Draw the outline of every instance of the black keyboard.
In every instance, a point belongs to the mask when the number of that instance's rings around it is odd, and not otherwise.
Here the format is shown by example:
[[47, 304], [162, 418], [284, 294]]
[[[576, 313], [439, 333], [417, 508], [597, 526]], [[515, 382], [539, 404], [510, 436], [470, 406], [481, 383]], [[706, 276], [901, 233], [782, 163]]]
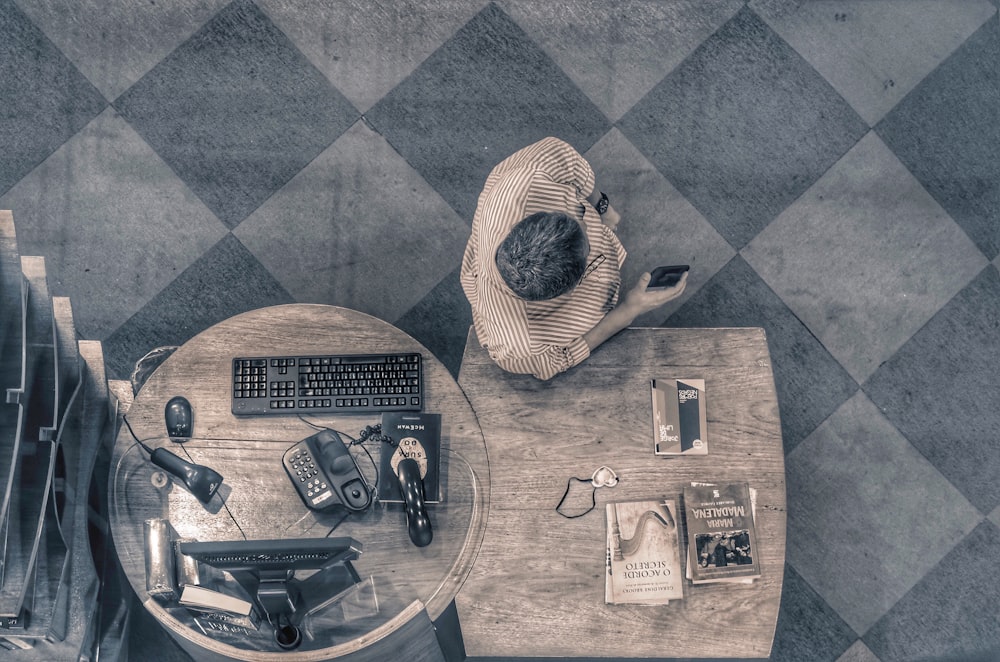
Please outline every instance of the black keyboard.
[[388, 411], [423, 411], [422, 355], [413, 353], [393, 353], [366, 355], [323, 355], [268, 357], [242, 357], [233, 359], [232, 382], [232, 412], [237, 415], [348, 413], [378, 413]]

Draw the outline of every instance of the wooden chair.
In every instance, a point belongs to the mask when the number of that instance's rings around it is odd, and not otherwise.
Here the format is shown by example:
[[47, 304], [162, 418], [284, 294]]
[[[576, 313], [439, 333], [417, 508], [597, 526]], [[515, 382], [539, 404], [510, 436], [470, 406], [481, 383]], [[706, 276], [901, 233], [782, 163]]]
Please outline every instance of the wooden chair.
[[7, 399], [0, 407], [0, 479], [3, 489], [0, 505], [0, 535], [7, 534], [3, 555], [3, 582], [0, 588], [0, 648], [19, 649], [19, 660], [47, 660], [94, 658], [101, 637], [97, 616], [101, 584], [91, 551], [93, 523], [103, 517], [94, 511], [95, 463], [100, 447], [110, 447], [108, 390], [100, 342], [78, 341], [69, 298], [50, 296], [43, 258], [19, 256], [11, 212], [0, 210], [0, 375]]

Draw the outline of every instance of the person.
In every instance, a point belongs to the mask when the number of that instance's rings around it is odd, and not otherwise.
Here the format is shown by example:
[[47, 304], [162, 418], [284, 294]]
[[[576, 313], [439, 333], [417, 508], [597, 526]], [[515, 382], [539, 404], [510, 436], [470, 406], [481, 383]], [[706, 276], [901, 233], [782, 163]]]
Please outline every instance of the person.
[[687, 273], [673, 288], [647, 291], [650, 273], [644, 273], [630, 290], [621, 298], [621, 268], [627, 254], [614, 231], [622, 218], [596, 184], [592, 167], [571, 145], [555, 137], [547, 137], [510, 155], [493, 168], [480, 195], [460, 271], [460, 283], [471, 305], [473, 322], [480, 343], [498, 366], [509, 372], [528, 374], [545, 381], [587, 359], [595, 348], [631, 324], [635, 318], [683, 294]]

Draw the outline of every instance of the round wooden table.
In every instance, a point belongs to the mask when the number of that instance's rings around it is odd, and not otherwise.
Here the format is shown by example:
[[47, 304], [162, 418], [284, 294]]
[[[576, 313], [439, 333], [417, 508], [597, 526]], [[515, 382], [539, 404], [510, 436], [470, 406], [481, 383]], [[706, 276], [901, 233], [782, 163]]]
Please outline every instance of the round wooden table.
[[[470, 571], [482, 542], [489, 505], [490, 477], [485, 442], [470, 403], [445, 367], [422, 345], [392, 325], [354, 310], [322, 305], [296, 304], [265, 308], [238, 315], [205, 330], [176, 350], [146, 381], [125, 416], [136, 436], [151, 448], [165, 447], [186, 460], [213, 468], [225, 477], [222, 488], [205, 506], [179, 483], [152, 464], [127, 427], [122, 425], [114, 448], [109, 488], [112, 531], [119, 559], [133, 589], [146, 607], [184, 649], [199, 659], [282, 660], [323, 660], [368, 651], [423, 612], [435, 620], [453, 600]], [[235, 357], [386, 353], [399, 351], [423, 355], [424, 411], [442, 414], [441, 464], [444, 501], [426, 506], [435, 532], [432, 544], [420, 549], [409, 541], [403, 507], [377, 502], [364, 513], [346, 515], [343, 509], [322, 513], [307, 509], [296, 493], [281, 463], [282, 454], [293, 444], [317, 432], [315, 426], [328, 427], [356, 438], [366, 426], [379, 422], [380, 414], [238, 417], [231, 413], [231, 362]], [[167, 518], [177, 537], [202, 541], [347, 536], [362, 542], [363, 552], [353, 565], [363, 579], [371, 578], [378, 601], [378, 612], [358, 619], [328, 619], [307, 629], [302, 645], [294, 651], [281, 651], [273, 641], [269, 624], [261, 624], [259, 636], [222, 640], [197, 631], [186, 609], [169, 600], [149, 597], [147, 593], [143, 527], [146, 519]], [[193, 437], [182, 445], [165, 436], [164, 407], [176, 395], [187, 397], [193, 408]], [[355, 447], [351, 448], [360, 471], [374, 485], [374, 463]], [[378, 443], [365, 444], [378, 462]]]

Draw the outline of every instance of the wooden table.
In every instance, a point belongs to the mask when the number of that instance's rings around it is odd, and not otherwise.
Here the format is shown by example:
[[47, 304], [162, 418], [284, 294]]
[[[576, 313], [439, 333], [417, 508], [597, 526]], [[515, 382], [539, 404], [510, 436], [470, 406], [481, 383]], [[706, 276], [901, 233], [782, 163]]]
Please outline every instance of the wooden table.
[[[777, 400], [764, 330], [757, 328], [709, 329], [628, 329], [600, 347], [585, 363], [547, 382], [498, 370], [470, 331], [459, 379], [477, 415], [489, 449], [492, 478], [491, 510], [481, 553], [456, 602], [468, 656], [610, 657], [767, 657], [770, 653], [780, 602], [785, 552], [786, 499], [783, 452]], [[684, 599], [665, 606], [606, 605], [604, 599], [605, 521], [603, 504], [610, 500], [679, 497], [683, 486], [692, 482], [747, 482], [757, 490], [756, 522], [763, 575], [751, 585], [684, 585]], [[705, 378], [710, 455], [667, 458], [653, 456], [650, 378]], [[597, 490], [597, 509], [577, 519], [566, 519], [554, 511], [570, 477], [588, 478], [603, 464], [619, 473], [619, 485]]]
[[[374, 646], [419, 616], [435, 620], [450, 605], [468, 573], [481, 544], [488, 509], [489, 473], [484, 440], [470, 405], [446, 368], [410, 336], [382, 321], [352, 310], [322, 305], [284, 305], [247, 312], [212, 327], [185, 343], [150, 376], [130, 407], [126, 418], [137, 436], [153, 447], [164, 446], [193, 462], [210, 466], [224, 476], [224, 486], [206, 507], [180, 485], [156, 486], [157, 471], [123, 425], [114, 450], [110, 483], [111, 524], [119, 558], [132, 587], [148, 609], [176, 640], [198, 659], [321, 660], [360, 652], [369, 660], [386, 655]], [[377, 504], [362, 516], [352, 515], [335, 528], [334, 536], [353, 536], [365, 546], [354, 566], [362, 577], [373, 577], [381, 608], [378, 615], [317, 636], [294, 652], [281, 652], [264, 636], [265, 645], [236, 646], [214, 640], [187, 626], [172, 605], [147, 597], [142, 523], [149, 518], [168, 518], [179, 536], [205, 541], [242, 539], [237, 523], [248, 538], [322, 537], [343, 517], [343, 511], [326, 515], [305, 509], [280, 463], [284, 450], [316, 431], [297, 416], [235, 417], [231, 412], [231, 360], [236, 357], [383, 352], [420, 352], [423, 356], [425, 411], [442, 413], [442, 474], [445, 502], [427, 506], [434, 529], [434, 542], [422, 549], [410, 543], [402, 507]], [[164, 406], [175, 394], [187, 397], [194, 411], [193, 438], [182, 446], [165, 437]], [[379, 422], [379, 414], [365, 415], [312, 415], [308, 420], [357, 437], [366, 425]], [[353, 450], [360, 469], [373, 485], [374, 469], [363, 453]], [[377, 462], [378, 448], [371, 448]]]

